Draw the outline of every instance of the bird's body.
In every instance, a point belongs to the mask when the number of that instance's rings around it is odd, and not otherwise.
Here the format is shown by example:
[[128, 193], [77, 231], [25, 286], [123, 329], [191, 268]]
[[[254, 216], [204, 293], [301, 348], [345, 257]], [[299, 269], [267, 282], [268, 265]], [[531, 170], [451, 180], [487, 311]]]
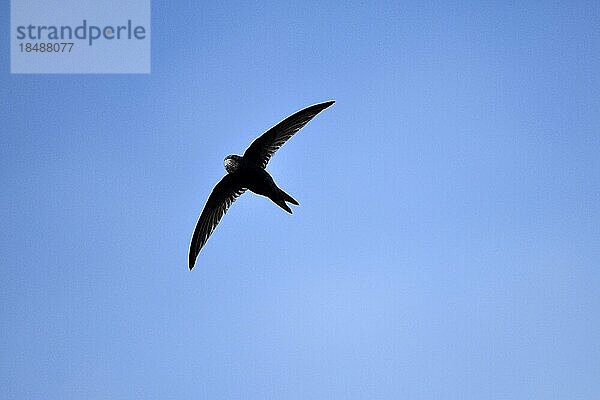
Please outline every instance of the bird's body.
[[321, 111], [333, 104], [333, 100], [308, 107], [288, 117], [256, 139], [245, 152], [242, 156], [236, 155], [227, 156], [223, 162], [227, 173], [215, 187], [211, 193], [196, 225], [190, 246], [189, 259], [189, 270], [193, 268], [198, 254], [219, 222], [230, 206], [237, 198], [247, 190], [269, 198], [280, 207], [291, 214], [292, 212], [287, 202], [296, 205], [300, 205], [297, 201], [278, 187], [269, 173], [265, 169], [272, 155], [292, 136]]
[[[264, 196], [272, 200], [272, 201], [291, 214], [292, 212], [285, 202], [285, 200], [295, 205], [299, 205], [299, 203], [277, 186], [272, 177], [265, 169], [246, 161], [241, 156], [228, 156], [225, 160], [226, 170], [244, 187], [256, 194]], [[227, 167], [234, 163], [238, 164], [233, 168], [227, 169]], [[237, 161], [234, 157], [240, 157]]]

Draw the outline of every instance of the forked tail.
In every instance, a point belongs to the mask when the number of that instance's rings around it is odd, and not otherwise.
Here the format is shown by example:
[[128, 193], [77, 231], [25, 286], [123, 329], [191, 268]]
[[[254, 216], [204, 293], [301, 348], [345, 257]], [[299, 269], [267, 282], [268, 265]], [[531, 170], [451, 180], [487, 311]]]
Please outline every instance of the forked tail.
[[291, 209], [286, 202], [286, 201], [290, 203], [295, 205], [299, 205], [299, 203], [293, 198], [282, 190], [280, 189], [278, 198], [276, 200], [272, 199], [276, 204], [289, 213], [292, 214], [292, 210]]
[[299, 205], [299, 203], [293, 198], [288, 194], [281, 190], [281, 195], [283, 196], [283, 200], [291, 203], [295, 205]]

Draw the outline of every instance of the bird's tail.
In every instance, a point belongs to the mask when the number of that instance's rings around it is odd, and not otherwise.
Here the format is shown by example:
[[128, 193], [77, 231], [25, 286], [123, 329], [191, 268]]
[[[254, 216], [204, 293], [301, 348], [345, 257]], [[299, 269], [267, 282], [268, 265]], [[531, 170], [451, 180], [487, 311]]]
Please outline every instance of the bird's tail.
[[280, 188], [278, 198], [273, 200], [276, 204], [289, 213], [292, 214], [292, 210], [291, 209], [286, 202], [288, 202], [295, 205], [299, 205], [299, 203], [293, 198], [282, 190]]
[[292, 210], [291, 209], [284, 200], [278, 200], [273, 202], [289, 213], [292, 214]]
[[293, 198], [288, 194], [281, 190], [281, 194], [283, 198], [284, 201], [289, 202], [295, 205], [299, 205], [299, 203]]

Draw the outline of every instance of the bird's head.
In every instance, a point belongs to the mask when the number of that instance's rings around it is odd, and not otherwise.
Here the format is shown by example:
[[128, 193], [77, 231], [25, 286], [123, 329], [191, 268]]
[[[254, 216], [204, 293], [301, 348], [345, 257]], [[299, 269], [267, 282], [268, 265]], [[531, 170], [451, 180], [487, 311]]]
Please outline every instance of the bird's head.
[[224, 160], [224, 166], [225, 168], [228, 173], [232, 173], [236, 171], [239, 166], [241, 162], [242, 157], [237, 155], [228, 155]]

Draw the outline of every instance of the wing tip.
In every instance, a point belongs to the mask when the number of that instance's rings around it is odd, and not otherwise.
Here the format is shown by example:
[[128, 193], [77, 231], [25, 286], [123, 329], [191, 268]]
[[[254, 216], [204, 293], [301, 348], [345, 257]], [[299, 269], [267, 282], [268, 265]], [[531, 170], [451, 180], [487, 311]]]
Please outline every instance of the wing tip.
[[300, 111], [299, 112], [305, 111], [309, 109], [318, 110], [318, 112], [321, 112], [335, 103], [335, 100], [328, 100], [326, 101], [317, 103], [310, 106], [308, 106]]
[[191, 250], [190, 249], [190, 253], [188, 257], [188, 265], [189, 271], [192, 271], [193, 267], [194, 268], [196, 261], [197, 255], [195, 256], [193, 256], [193, 254]]

